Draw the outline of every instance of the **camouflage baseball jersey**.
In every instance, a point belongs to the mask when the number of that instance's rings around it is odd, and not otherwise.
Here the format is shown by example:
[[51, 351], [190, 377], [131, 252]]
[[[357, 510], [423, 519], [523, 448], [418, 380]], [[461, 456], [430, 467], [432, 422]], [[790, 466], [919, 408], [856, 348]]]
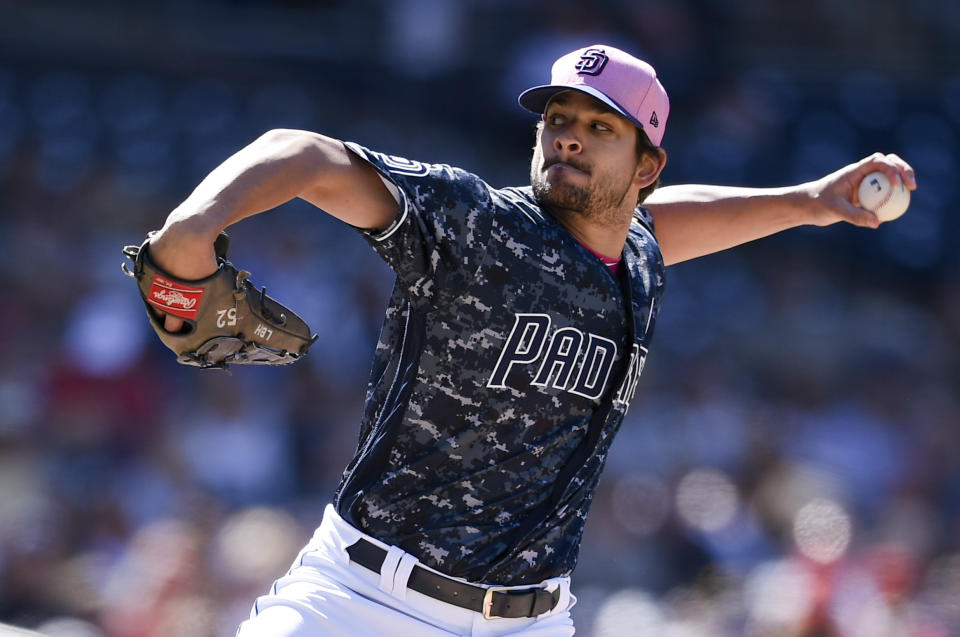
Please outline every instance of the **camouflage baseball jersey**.
[[[648, 213], [640, 207], [623, 250], [626, 285], [537, 204], [529, 187], [494, 189], [471, 173], [442, 164], [424, 164], [347, 145], [378, 170], [400, 190], [401, 210], [396, 221], [383, 232], [363, 232], [367, 241], [398, 275], [376, 351], [356, 455], [347, 468], [335, 499], [338, 512], [355, 526], [418, 557], [421, 562], [444, 573], [477, 582], [507, 585], [529, 584], [570, 572], [575, 564], [586, 515], [610, 445], [634, 394], [664, 289], [663, 263]], [[522, 532], [525, 518], [552, 493], [556, 475], [572, 456], [597, 409], [601, 413], [599, 442], [541, 523]]]

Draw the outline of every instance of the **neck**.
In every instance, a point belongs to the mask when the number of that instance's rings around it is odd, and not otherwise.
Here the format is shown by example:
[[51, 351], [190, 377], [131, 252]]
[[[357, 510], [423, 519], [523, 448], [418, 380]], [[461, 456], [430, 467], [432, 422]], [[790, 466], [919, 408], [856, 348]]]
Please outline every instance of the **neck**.
[[553, 215], [568, 231], [575, 239], [595, 252], [612, 259], [619, 259], [629, 231], [630, 217], [623, 224], [611, 225], [593, 222], [579, 214], [564, 210], [550, 210]]

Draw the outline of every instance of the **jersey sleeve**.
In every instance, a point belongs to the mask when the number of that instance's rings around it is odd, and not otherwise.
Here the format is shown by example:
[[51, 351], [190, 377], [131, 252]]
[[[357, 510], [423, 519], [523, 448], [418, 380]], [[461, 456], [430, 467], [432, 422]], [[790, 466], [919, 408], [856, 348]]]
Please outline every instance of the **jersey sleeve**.
[[377, 254], [393, 269], [411, 301], [435, 305], [463, 291], [482, 263], [492, 226], [494, 210], [488, 185], [475, 174], [444, 164], [427, 164], [377, 152], [348, 141], [345, 147], [373, 166], [385, 179], [396, 186], [399, 196], [397, 218], [384, 230], [358, 229]]

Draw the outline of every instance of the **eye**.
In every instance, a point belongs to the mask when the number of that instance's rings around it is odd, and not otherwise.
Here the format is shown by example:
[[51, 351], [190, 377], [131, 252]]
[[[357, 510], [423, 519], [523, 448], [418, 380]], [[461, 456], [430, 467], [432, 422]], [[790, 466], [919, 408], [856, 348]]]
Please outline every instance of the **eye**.
[[549, 125], [554, 126], [563, 124], [565, 120], [564, 116], [558, 113], [554, 112], [555, 113], [548, 114], [545, 118], [546, 123]]
[[599, 132], [612, 132], [612, 127], [605, 123], [600, 121], [596, 121], [591, 124], [591, 128]]

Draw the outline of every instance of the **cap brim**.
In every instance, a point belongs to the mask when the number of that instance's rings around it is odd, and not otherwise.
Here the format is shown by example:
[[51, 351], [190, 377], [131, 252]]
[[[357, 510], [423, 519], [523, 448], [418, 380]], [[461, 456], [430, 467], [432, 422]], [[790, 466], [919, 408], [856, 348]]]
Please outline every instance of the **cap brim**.
[[643, 131], [644, 125], [627, 112], [616, 102], [597, 89], [583, 85], [570, 86], [564, 85], [543, 85], [530, 88], [518, 96], [518, 103], [527, 110], [537, 114], [543, 114], [550, 99], [562, 91], [573, 90], [586, 94], [599, 100], [630, 121]]

